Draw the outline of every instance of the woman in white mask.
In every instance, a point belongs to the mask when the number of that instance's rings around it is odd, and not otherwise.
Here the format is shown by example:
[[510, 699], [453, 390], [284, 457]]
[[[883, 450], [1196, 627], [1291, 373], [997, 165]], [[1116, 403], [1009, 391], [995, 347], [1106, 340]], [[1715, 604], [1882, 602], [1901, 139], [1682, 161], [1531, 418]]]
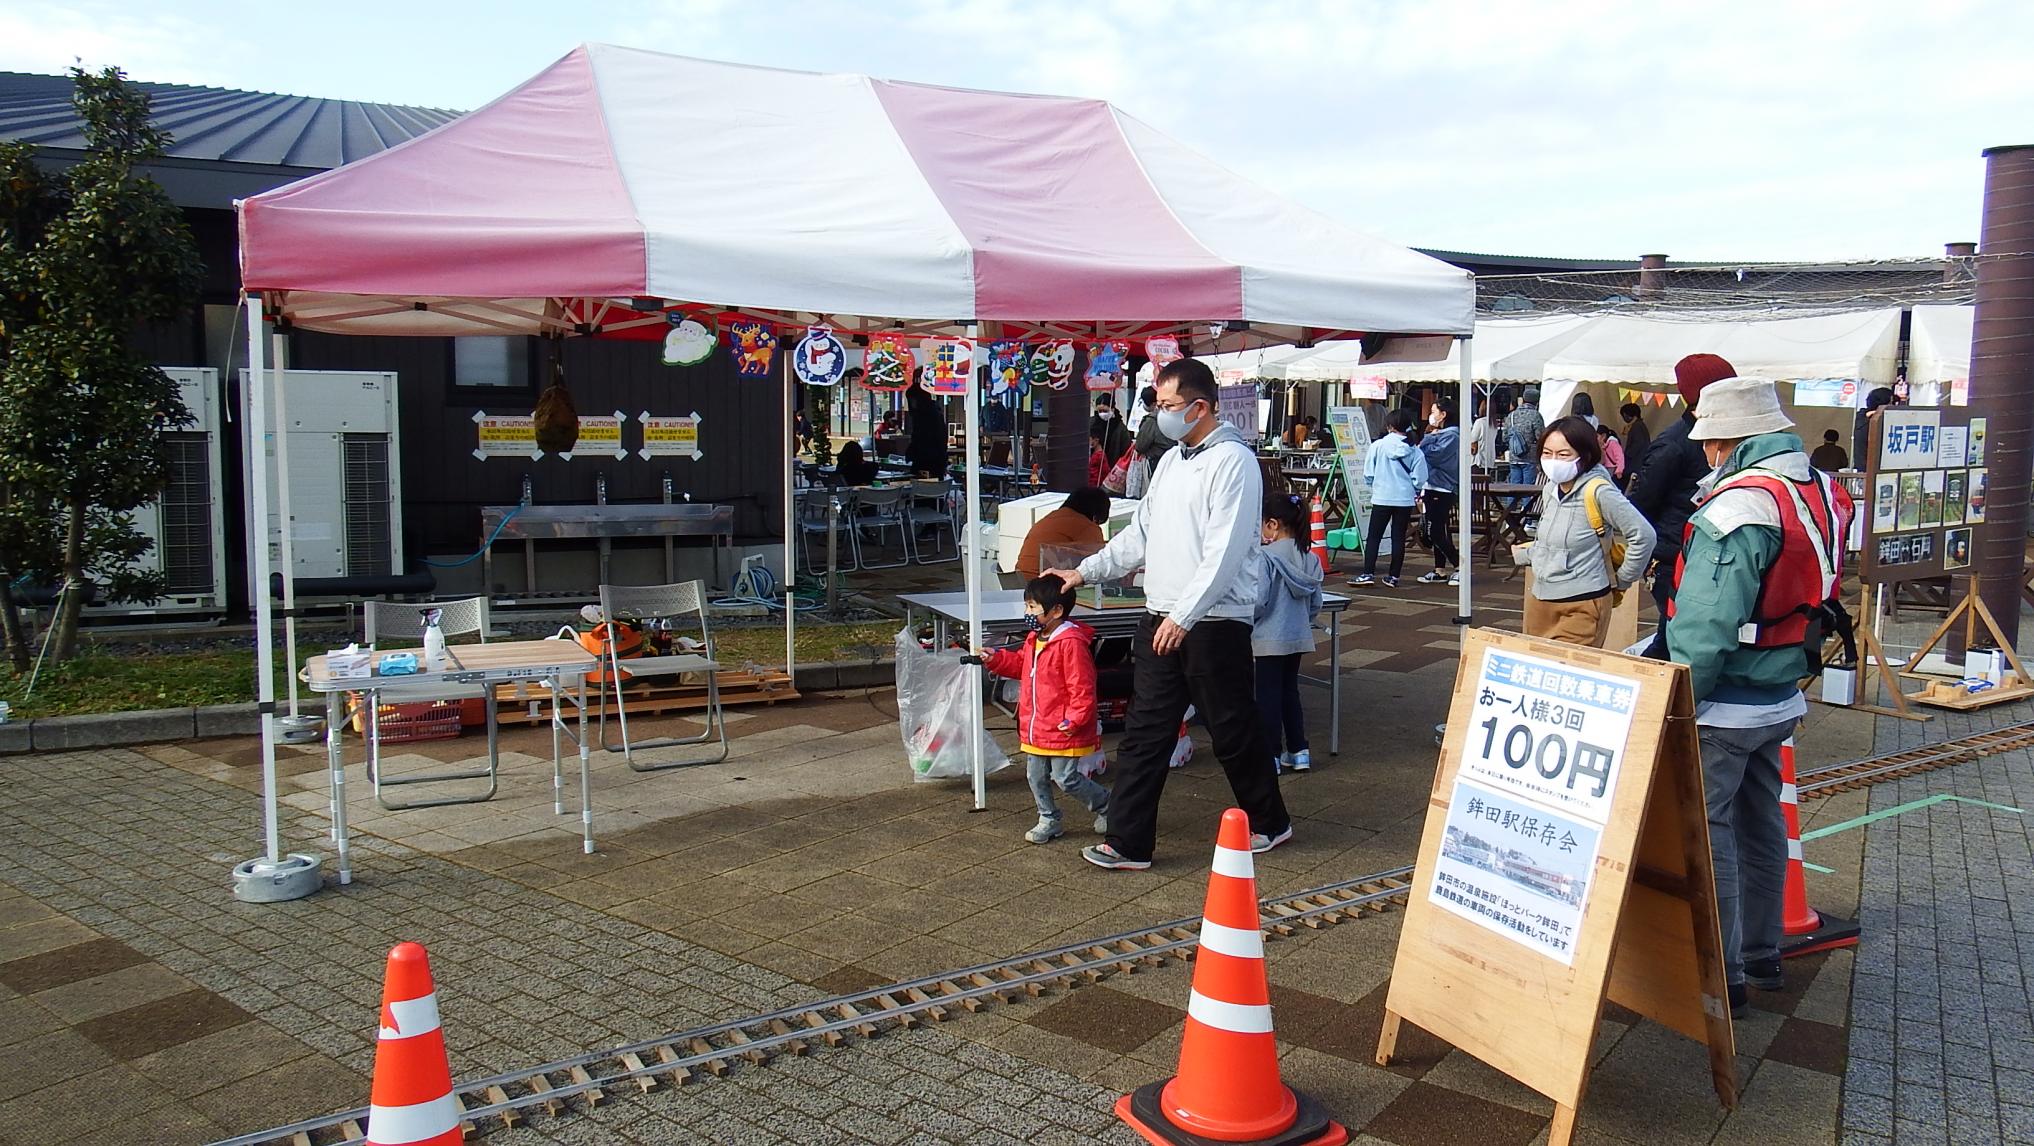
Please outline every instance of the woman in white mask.
[[1538, 463], [1546, 482], [1541, 499], [1541, 515], [1533, 543], [1529, 546], [1532, 575], [1525, 602], [1524, 630], [1527, 635], [1600, 648], [1608, 628], [1615, 599], [1642, 578], [1656, 542], [1653, 528], [1622, 494], [1604, 464], [1599, 436], [1586, 420], [1571, 415], [1549, 425], [1539, 444]]

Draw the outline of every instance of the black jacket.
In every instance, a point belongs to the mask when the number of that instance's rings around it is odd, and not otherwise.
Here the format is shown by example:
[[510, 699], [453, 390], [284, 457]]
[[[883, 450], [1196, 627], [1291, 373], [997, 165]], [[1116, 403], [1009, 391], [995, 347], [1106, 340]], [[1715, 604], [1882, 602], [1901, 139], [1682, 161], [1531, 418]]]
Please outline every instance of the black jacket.
[[1654, 438], [1631, 486], [1628, 499], [1654, 527], [1657, 537], [1654, 557], [1670, 566], [1681, 550], [1685, 526], [1695, 510], [1694, 500], [1699, 483], [1711, 470], [1699, 442], [1691, 440], [1688, 435], [1694, 424], [1694, 415], [1689, 412]]

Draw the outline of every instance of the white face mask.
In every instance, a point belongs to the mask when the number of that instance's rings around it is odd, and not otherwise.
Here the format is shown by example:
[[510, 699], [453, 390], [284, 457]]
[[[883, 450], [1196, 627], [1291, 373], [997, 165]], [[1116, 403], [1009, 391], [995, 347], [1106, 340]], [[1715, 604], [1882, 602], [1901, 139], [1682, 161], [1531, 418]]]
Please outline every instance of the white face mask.
[[1115, 415], [1113, 409], [1105, 407], [1096, 409], [1096, 417], [1104, 421], [1112, 420]]
[[1576, 459], [1557, 459], [1547, 458], [1541, 460], [1541, 467], [1546, 476], [1552, 481], [1558, 484], [1564, 484], [1572, 481], [1578, 476], [1580, 462]]

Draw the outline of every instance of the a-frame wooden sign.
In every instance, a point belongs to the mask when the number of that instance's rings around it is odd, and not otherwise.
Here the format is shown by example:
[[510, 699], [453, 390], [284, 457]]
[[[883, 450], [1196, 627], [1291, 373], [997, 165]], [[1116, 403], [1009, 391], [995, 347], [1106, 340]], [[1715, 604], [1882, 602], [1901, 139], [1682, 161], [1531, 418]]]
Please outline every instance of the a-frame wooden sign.
[[1606, 998], [1707, 1045], [1714, 1086], [1725, 1108], [1736, 1106], [1737, 1085], [1691, 689], [1686, 667], [1481, 629], [1468, 632], [1387, 1001], [1376, 1061], [1390, 1063], [1402, 1020], [1414, 1023], [1555, 1101], [1549, 1146], [1565, 1146], [1572, 1137]]

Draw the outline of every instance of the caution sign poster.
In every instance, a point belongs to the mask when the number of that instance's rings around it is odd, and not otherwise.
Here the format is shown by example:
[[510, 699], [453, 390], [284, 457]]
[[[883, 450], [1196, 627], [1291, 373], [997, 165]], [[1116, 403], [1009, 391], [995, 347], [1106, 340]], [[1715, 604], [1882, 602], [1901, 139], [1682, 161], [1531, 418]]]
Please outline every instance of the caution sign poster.
[[646, 460], [653, 457], [680, 457], [697, 460], [704, 455], [700, 445], [700, 416], [695, 412], [680, 416], [657, 416], [645, 411], [638, 416], [643, 428], [643, 444], [638, 456]]
[[610, 415], [582, 415], [579, 419], [579, 436], [572, 450], [558, 456], [566, 461], [578, 456], [623, 459], [628, 455], [622, 444], [622, 426], [626, 419], [622, 412], [617, 410]]
[[534, 459], [543, 456], [536, 444], [533, 415], [492, 415], [477, 410], [472, 417], [477, 429], [477, 444], [472, 455], [477, 459], [508, 457]]

